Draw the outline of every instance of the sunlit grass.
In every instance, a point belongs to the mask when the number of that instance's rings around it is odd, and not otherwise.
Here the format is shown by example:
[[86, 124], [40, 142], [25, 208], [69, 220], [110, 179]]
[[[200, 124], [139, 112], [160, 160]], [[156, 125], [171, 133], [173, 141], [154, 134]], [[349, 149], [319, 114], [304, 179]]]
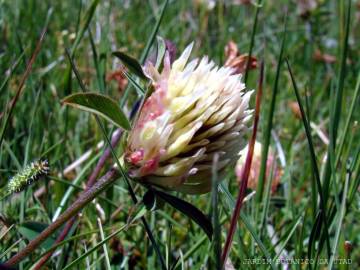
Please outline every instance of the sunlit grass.
[[[191, 41], [195, 42], [193, 56], [208, 55], [221, 66], [225, 61], [224, 49], [229, 40], [235, 41], [241, 54], [249, 53], [266, 64], [257, 140], [263, 143], [263, 156], [257, 193], [247, 193], [230, 250], [229, 259], [236, 269], [267, 269], [271, 265], [260, 260], [273, 260], [273, 268], [279, 267], [275, 259], [311, 259], [329, 263], [329, 269], [355, 269], [359, 267], [359, 213], [360, 153], [359, 108], [360, 70], [358, 38], [359, 18], [354, 0], [324, 1], [302, 16], [297, 1], [259, 1], [260, 5], [235, 5], [230, 1], [219, 1], [213, 7], [198, 1], [170, 1], [166, 8], [163, 1], [0, 1], [0, 186], [2, 199], [10, 177], [32, 161], [47, 157], [51, 167], [50, 177], [40, 179], [21, 193], [3, 198], [0, 202], [0, 261], [5, 262], [34, 238], [77, 198], [110, 141], [114, 126], [87, 113], [62, 106], [60, 101], [70, 94], [88, 90], [108, 95], [119, 102], [123, 111], [128, 115], [142, 94], [141, 84], [134, 73], [128, 72], [129, 87], [119, 90], [117, 81], [107, 79], [109, 74], [118, 70], [122, 63], [111, 52], [121, 51], [143, 63], [156, 50], [157, 35], [173, 41], [179, 54]], [[210, 216], [215, 229], [214, 241], [210, 241], [202, 229], [184, 214], [167, 204], [154, 211], [141, 212], [134, 202], [141, 200], [147, 189], [137, 184], [119, 180], [85, 207], [47, 263], [49, 269], [60, 269], [78, 264], [79, 269], [120, 269], [162, 269], [216, 269], [227, 235], [239, 188], [234, 169], [229, 166], [227, 175], [219, 182], [218, 193], [194, 196], [171, 193], [192, 204]], [[277, 157], [276, 166], [282, 170], [281, 182], [275, 192], [270, 192], [265, 172], [267, 147], [274, 149]], [[62, 228], [22, 261], [19, 269], [31, 269], [51, 247]], [[246, 73], [247, 89], [258, 89], [259, 68]], [[33, 65], [29, 70], [29, 64], [40, 38], [42, 29], [47, 26], [47, 32]], [[124, 147], [123, 140], [107, 155], [119, 157]], [[121, 163], [112, 157], [99, 172], [99, 178], [115, 163]], [[303, 269], [311, 266], [292, 263], [290, 269]], [[342, 264], [337, 259], [351, 259], [352, 265]], [[255, 107], [255, 98], [251, 98], [251, 107]], [[326, 265], [317, 265], [318, 269], [324, 269]], [[287, 15], [286, 29], [283, 23]]]

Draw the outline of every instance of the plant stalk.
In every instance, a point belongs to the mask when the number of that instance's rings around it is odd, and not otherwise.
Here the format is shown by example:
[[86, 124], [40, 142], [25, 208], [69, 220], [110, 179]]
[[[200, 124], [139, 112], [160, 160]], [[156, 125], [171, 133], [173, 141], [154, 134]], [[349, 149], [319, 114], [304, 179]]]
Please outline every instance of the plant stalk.
[[228, 257], [236, 227], [240, 214], [240, 210], [242, 206], [244, 198], [245, 198], [247, 185], [250, 172], [256, 137], [259, 118], [261, 100], [262, 94], [262, 90], [264, 74], [264, 62], [261, 63], [260, 74], [258, 92], [256, 96], [256, 103], [254, 119], [253, 130], [251, 139], [250, 139], [248, 151], [244, 167], [242, 171], [241, 178], [241, 183], [239, 187], [239, 193], [237, 198], [235, 207], [231, 221], [229, 232], [227, 236], [224, 248], [222, 255], [222, 268], [224, 268]]
[[72, 218], [82, 209], [98, 195], [113, 184], [116, 180], [120, 174], [116, 168], [112, 168], [102, 177], [89, 189], [83, 192], [80, 196], [64, 213], [59, 216], [57, 220], [52, 223], [34, 239], [22, 250], [15, 255], [6, 262], [6, 265], [10, 267], [15, 266], [29, 255], [42, 243], [59, 228], [67, 221]]
[[[108, 146], [99, 160], [95, 168], [89, 177], [86, 184], [86, 189], [84, 190], [89, 190], [94, 184], [106, 162], [109, 158], [111, 154], [111, 150]], [[64, 228], [60, 234], [57, 238], [54, 244], [55, 245], [63, 241], [66, 237], [77, 219], [77, 215], [67, 222]], [[32, 270], [36, 270], [41, 269], [41, 268], [49, 259], [55, 251], [54, 249], [53, 251], [49, 252], [42, 257], [35, 266]], [[121, 129], [117, 129], [113, 134], [111, 142], [112, 147], [116, 146], [120, 140], [122, 133]]]

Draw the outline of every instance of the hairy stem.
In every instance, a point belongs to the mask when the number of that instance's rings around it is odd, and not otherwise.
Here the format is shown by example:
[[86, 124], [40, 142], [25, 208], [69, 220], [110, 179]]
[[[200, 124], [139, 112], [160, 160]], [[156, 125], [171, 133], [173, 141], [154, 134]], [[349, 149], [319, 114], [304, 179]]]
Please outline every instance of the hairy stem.
[[22, 250], [7, 261], [6, 264], [8, 266], [15, 266], [24, 259], [31, 253], [52, 234], [59, 228], [67, 221], [72, 218], [82, 209], [98, 195], [113, 184], [119, 175], [119, 170], [112, 168], [102, 177], [89, 189], [83, 192], [77, 200], [62, 214], [58, 218], [58, 219], [51, 224], [34, 239]]
[[[99, 160], [94, 170], [89, 177], [86, 184], [86, 190], [90, 189], [94, 184], [106, 162], [109, 158], [111, 154], [111, 150], [108, 146]], [[73, 218], [68, 221], [60, 234], [57, 238], [54, 244], [55, 245], [63, 241], [66, 237], [77, 219], [77, 216], [74, 216]], [[53, 250], [44, 255], [39, 261], [33, 269], [34, 270], [42, 269], [41, 268], [49, 259], [55, 251], [56, 250]], [[113, 148], [117, 145], [120, 140], [122, 133], [121, 129], [117, 129], [113, 134], [111, 142], [111, 144]]]

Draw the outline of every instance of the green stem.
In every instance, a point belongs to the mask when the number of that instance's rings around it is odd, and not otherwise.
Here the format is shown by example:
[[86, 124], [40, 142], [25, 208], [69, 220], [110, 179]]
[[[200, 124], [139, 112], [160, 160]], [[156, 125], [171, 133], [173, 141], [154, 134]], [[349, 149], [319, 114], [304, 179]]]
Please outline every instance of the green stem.
[[275, 108], [277, 94], [278, 90], [278, 86], [281, 68], [283, 58], [283, 54], [285, 47], [286, 36], [287, 30], [287, 13], [284, 20], [284, 27], [281, 47], [280, 52], [278, 59], [277, 67], [274, 84], [273, 90], [270, 103], [269, 110], [266, 121], [266, 127], [263, 136], [263, 140], [261, 156], [261, 162], [259, 175], [258, 184], [256, 192], [256, 201], [258, 205], [261, 203], [263, 196], [263, 192], [264, 184], [266, 176], [266, 167], [270, 141], [271, 132], [273, 124], [273, 120]]
[[341, 155], [345, 142], [345, 140], [347, 137], [350, 125], [350, 122], [355, 108], [356, 102], [360, 92], [360, 72], [359, 72], [357, 80], [357, 82], [355, 90], [351, 103], [349, 113], [348, 113], [345, 126], [343, 130], [343, 134], [342, 134], [338, 149], [338, 151], [335, 162], [335, 167], [337, 166], [340, 160]]
[[258, 17], [260, 10], [262, 6], [263, 0], [260, 0], [256, 6], [256, 10], [253, 27], [251, 37], [250, 45], [248, 55], [245, 72], [244, 80], [245, 84], [246, 84], [248, 76], [248, 73], [251, 61], [251, 57], [254, 44], [256, 30], [257, 28]]

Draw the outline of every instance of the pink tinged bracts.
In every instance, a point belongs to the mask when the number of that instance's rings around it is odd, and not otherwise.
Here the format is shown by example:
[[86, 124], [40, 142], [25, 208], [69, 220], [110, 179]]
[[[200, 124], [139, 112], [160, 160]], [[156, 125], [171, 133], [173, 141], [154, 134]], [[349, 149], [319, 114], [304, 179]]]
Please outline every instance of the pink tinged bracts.
[[128, 137], [124, 160], [130, 174], [135, 180], [169, 190], [173, 190], [191, 194], [205, 193], [211, 191], [211, 166], [214, 153], [220, 154], [219, 167], [220, 176], [229, 165], [234, 166], [238, 157], [238, 153], [246, 144], [246, 134], [248, 130], [248, 123], [251, 118], [252, 112], [248, 107], [252, 91], [245, 92], [245, 86], [241, 81], [241, 74], [235, 74], [233, 69], [229, 67], [218, 67], [207, 56], [188, 62], [193, 45], [191, 43], [171, 66], [168, 52], [165, 54], [163, 68], [160, 73], [149, 61], [143, 69], [146, 75], [150, 78], [154, 91], [145, 101], [133, 128]]

